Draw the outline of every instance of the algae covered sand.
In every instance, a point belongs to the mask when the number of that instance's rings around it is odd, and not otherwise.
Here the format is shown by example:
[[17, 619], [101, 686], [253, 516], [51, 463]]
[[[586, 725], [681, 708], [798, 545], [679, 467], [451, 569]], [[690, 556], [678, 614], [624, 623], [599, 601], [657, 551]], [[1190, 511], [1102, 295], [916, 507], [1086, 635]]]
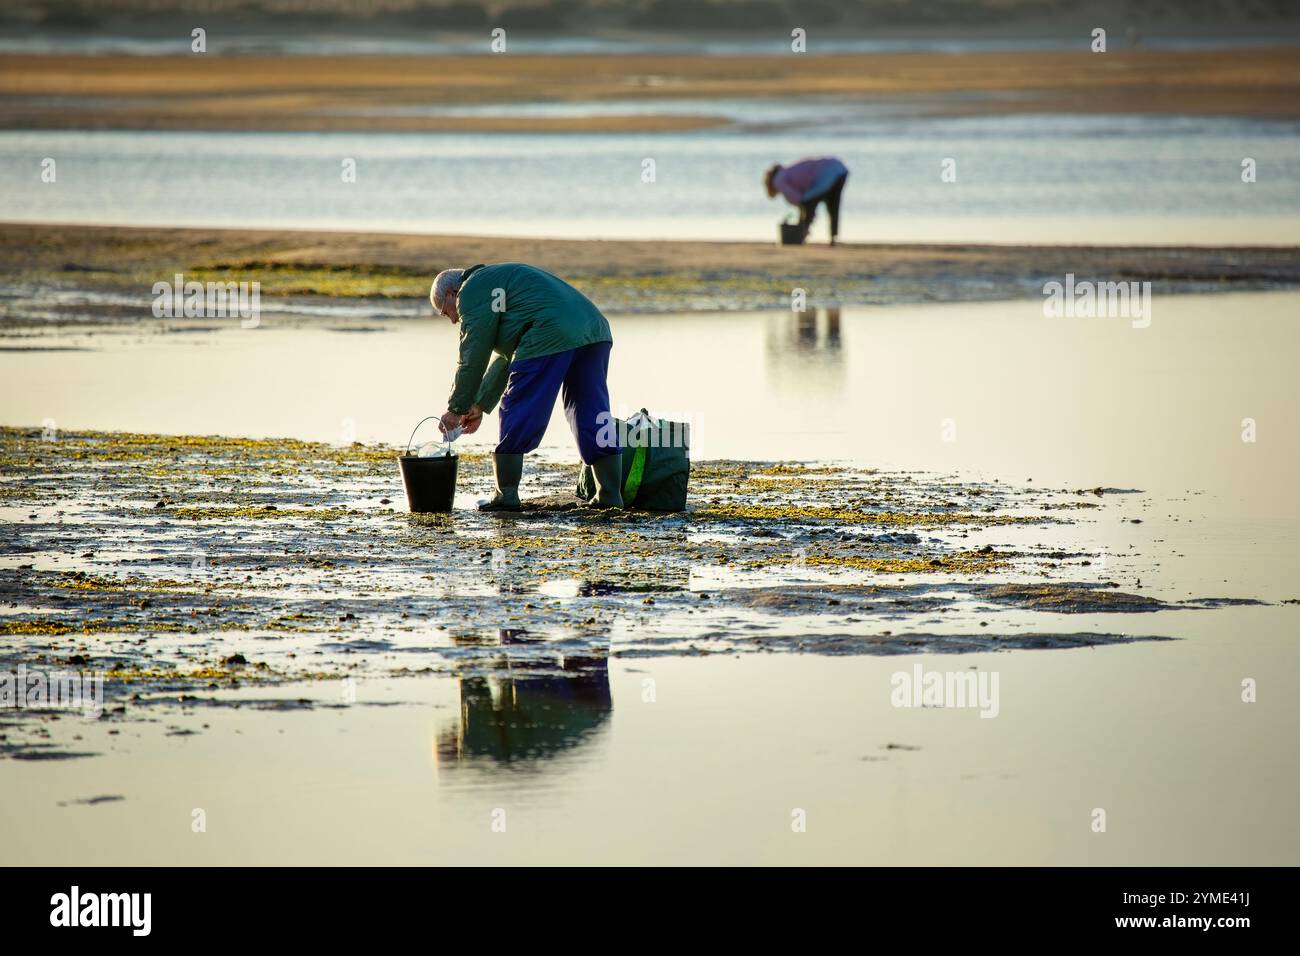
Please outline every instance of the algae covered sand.
[[259, 282], [263, 303], [355, 301], [374, 309], [398, 307], [410, 315], [428, 315], [427, 295], [432, 274], [446, 265], [501, 261], [527, 261], [565, 277], [609, 313], [649, 313], [791, 308], [792, 289], [803, 289], [808, 306], [1011, 300], [1042, 297], [1043, 283], [1072, 272], [1112, 276], [1127, 281], [1150, 281], [1155, 294], [1283, 289], [1300, 286], [1300, 249], [1293, 247], [983, 245], [961, 244], [853, 244], [782, 247], [766, 242], [727, 242], [541, 239], [293, 230], [195, 229], [7, 223], [0, 233], [0, 276], [16, 293], [0, 306], [0, 329], [48, 329], [52, 323], [90, 325], [149, 319], [153, 284], [181, 272], [188, 282]]
[[[408, 514], [392, 448], [280, 440], [100, 433], [43, 434], [34, 428], [0, 430], [0, 510], [5, 528], [0, 553], [0, 654], [6, 667], [66, 668], [103, 674], [111, 719], [229, 689], [427, 674], [467, 675], [548, 667], [557, 655], [576, 662], [621, 658], [790, 653], [836, 656], [1065, 648], [1163, 638], [1133, 622], [1145, 612], [1176, 609], [1197, 613], [1215, 603], [1144, 595], [1124, 564], [1066, 544], [1070, 529], [1134, 513], [1134, 493], [1112, 489], [1038, 489], [823, 464], [720, 461], [695, 463], [688, 513], [594, 512], [576, 506], [573, 464], [539, 461], [527, 473], [528, 508], [518, 516], [480, 515], [471, 505], [491, 484], [485, 456], [462, 456], [457, 511], [447, 515]], [[20, 724], [11, 727], [4, 748], [17, 757], [41, 752]], [[1079, 626], [1062, 626], [1063, 615], [1079, 615]]]

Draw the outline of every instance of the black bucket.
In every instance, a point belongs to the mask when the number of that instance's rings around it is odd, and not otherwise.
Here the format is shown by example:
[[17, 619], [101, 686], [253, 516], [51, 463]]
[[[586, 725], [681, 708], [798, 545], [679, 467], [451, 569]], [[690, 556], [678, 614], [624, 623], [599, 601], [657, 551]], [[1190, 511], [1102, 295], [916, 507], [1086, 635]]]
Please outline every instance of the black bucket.
[[801, 245], [805, 240], [807, 233], [806, 227], [800, 223], [784, 222], [780, 224], [780, 243], [783, 245]]
[[[448, 512], [452, 511], [457, 482], [458, 458], [454, 453], [439, 457], [422, 457], [410, 454], [410, 439], [405, 454], [397, 457], [410, 512], [415, 513]], [[417, 424], [416, 431], [422, 425], [427, 418]], [[410, 435], [413, 441], [415, 431]]]

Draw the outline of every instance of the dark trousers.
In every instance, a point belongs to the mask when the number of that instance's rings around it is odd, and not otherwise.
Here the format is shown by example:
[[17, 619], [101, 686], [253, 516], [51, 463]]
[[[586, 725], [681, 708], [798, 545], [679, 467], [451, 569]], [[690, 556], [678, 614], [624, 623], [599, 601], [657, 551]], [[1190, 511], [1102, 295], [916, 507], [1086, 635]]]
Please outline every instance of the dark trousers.
[[816, 206], [820, 203], [825, 203], [830, 219], [830, 235], [832, 240], [837, 239], [839, 228], [839, 215], [841, 196], [848, 176], [847, 172], [834, 181], [829, 190], [821, 195], [812, 198], [800, 204], [800, 223], [806, 236], [815, 217]]
[[500, 440], [494, 451], [501, 454], [521, 454], [535, 450], [543, 439], [557, 395], [561, 393], [567, 419], [578, 445], [582, 461], [587, 464], [620, 451], [617, 443], [608, 448], [600, 442], [602, 428], [613, 429], [607, 385], [607, 369], [612, 343], [602, 342], [555, 354], [512, 362], [506, 388], [500, 401]]

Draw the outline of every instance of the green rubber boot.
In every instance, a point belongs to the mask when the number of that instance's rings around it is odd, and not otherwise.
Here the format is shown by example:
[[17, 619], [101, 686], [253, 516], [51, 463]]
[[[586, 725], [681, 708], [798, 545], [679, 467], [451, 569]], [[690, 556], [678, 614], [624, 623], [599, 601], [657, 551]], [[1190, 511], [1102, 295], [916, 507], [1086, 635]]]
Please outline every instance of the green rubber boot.
[[622, 493], [622, 454], [614, 454], [600, 458], [591, 465], [598, 493], [591, 503], [591, 507], [604, 508], [622, 508], [624, 504]]
[[493, 459], [497, 493], [490, 501], [479, 504], [478, 509], [482, 511], [505, 511], [516, 512], [521, 510], [518, 488], [522, 475], [524, 458], [524, 454], [494, 454]]

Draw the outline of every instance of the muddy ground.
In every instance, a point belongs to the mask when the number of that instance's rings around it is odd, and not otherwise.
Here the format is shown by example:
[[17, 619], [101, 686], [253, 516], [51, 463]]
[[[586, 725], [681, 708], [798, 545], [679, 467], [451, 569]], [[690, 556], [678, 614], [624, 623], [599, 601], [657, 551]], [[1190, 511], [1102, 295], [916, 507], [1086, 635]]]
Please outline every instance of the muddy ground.
[[[0, 428], [0, 666], [103, 674], [108, 721], [197, 704], [231, 688], [267, 688], [253, 706], [312, 706], [312, 702], [273, 693], [278, 685], [429, 673], [467, 675], [616, 657], [772, 653], [839, 655], [1067, 648], [1165, 638], [1129, 625], [1136, 614], [1178, 608], [1197, 613], [1222, 604], [1209, 598], [1172, 602], [1146, 594], [1122, 561], [1060, 544], [1081, 523], [1139, 522], [1150, 501], [1133, 489], [1044, 489], [827, 465], [723, 461], [694, 463], [687, 513], [597, 512], [580, 507], [573, 494], [576, 466], [538, 460], [526, 474], [527, 509], [519, 515], [480, 515], [472, 506], [491, 486], [486, 456], [462, 456], [457, 510], [445, 516], [408, 513], [392, 448], [277, 440], [100, 433], [43, 433], [38, 429]], [[42, 721], [18, 718], [6, 723], [0, 751], [17, 758], [73, 755], [50, 744]], [[1062, 615], [1106, 615], [1115, 627], [1061, 628]]]

